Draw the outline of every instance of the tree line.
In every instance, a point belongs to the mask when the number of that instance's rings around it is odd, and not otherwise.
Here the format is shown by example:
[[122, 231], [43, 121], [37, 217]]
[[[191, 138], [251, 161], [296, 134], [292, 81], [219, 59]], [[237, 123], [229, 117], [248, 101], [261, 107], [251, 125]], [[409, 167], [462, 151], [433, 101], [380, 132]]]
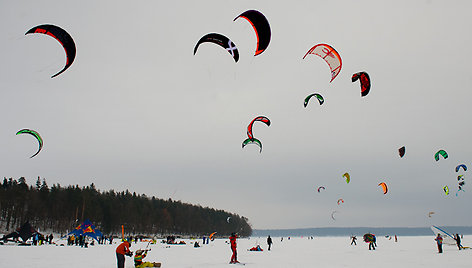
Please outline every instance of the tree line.
[[192, 235], [207, 235], [215, 231], [222, 236], [227, 236], [233, 232], [243, 236], [251, 236], [252, 230], [247, 218], [228, 212], [198, 205], [193, 205], [170, 199], [166, 200], [126, 191], [117, 192], [113, 190], [105, 191], [96, 190], [94, 183], [88, 186], [80, 187], [78, 185], [65, 187], [55, 184], [49, 187], [45, 179], [38, 178], [35, 185], [28, 185], [24, 177], [17, 179], [4, 179], [0, 189], [0, 228], [5, 231], [12, 231], [27, 221], [37, 229], [63, 233], [70, 231], [86, 219], [90, 219], [101, 232], [108, 235], [121, 235], [122, 224], [126, 234], [164, 235], [169, 234]]

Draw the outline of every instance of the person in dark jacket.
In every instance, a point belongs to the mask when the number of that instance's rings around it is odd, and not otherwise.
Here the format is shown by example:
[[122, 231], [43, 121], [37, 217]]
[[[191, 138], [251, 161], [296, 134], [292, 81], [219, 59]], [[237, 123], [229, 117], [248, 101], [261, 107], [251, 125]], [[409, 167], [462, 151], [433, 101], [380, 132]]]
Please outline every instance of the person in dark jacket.
[[443, 239], [441, 235], [440, 234], [439, 232], [437, 236], [435, 239], [436, 243], [437, 241], [438, 253], [442, 253], [442, 247]]
[[457, 235], [456, 233], [455, 237], [456, 243], [458, 247], [459, 251], [460, 250], [463, 248], [461, 244], [461, 239], [458, 233]]
[[270, 251], [272, 243], [273, 243], [271, 238], [270, 235], [269, 235], [267, 239], [268, 247], [268, 251]]
[[351, 236], [351, 245], [354, 245], [352, 244], [357, 245], [356, 241], [357, 239], [357, 237], [355, 236]]

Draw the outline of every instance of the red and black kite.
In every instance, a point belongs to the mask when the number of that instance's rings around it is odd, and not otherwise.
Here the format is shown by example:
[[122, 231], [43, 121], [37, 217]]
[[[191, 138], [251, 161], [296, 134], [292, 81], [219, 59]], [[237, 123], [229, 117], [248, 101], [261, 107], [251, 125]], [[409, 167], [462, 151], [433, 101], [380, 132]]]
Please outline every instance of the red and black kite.
[[266, 50], [270, 42], [271, 36], [271, 31], [269, 23], [265, 16], [261, 12], [254, 10], [248, 10], [241, 14], [232, 21], [234, 21], [239, 18], [243, 18], [247, 20], [253, 27], [256, 34], [257, 40], [257, 45], [254, 57], [260, 54]]
[[54, 25], [45, 24], [34, 27], [24, 34], [39, 33], [48, 35], [56, 39], [63, 47], [65, 51], [66, 55], [66, 63], [63, 69], [51, 77], [52, 78], [56, 77], [70, 67], [74, 60], [76, 55], [76, 47], [74, 42], [72, 38], [66, 31], [59, 27]]
[[352, 75], [352, 82], [354, 82], [360, 79], [361, 91], [361, 95], [362, 97], [366, 96], [369, 92], [371, 87], [371, 83], [369, 75], [365, 72], [359, 72]]

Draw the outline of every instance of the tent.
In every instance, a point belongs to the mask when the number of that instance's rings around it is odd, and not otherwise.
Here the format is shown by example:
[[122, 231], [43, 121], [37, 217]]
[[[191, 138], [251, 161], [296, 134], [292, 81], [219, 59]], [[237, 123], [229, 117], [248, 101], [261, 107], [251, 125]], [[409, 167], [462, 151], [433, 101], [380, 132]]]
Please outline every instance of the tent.
[[21, 227], [19, 227], [13, 232], [3, 237], [2, 240], [6, 240], [9, 238], [17, 238], [21, 237], [24, 243], [25, 242], [37, 232], [30, 224], [27, 220]]
[[67, 235], [70, 236], [68, 235], [81, 236], [79, 235], [87, 236], [91, 237], [97, 240], [103, 235], [91, 222], [90, 220], [86, 219], [83, 223], [78, 226], [72, 231]]

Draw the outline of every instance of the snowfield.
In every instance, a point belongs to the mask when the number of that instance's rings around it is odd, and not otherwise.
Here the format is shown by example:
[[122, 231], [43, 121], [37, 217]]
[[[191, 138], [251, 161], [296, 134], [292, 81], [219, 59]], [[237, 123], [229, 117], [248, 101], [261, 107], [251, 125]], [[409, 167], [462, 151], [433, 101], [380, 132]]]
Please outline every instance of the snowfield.
[[[358, 236], [357, 246], [350, 246], [350, 237], [316, 237], [309, 239], [305, 237], [287, 238], [273, 237], [272, 251], [267, 251], [266, 237], [257, 238], [255, 237], [238, 239], [238, 259], [246, 267], [362, 267], [429, 267], [472, 267], [472, 250], [467, 249], [459, 251], [455, 246], [443, 245], [444, 254], [438, 254], [433, 236], [398, 237], [398, 243], [381, 236], [377, 238], [377, 249], [373, 251], [368, 251], [368, 244], [361, 241]], [[0, 267], [25, 267], [48, 268], [62, 267], [75, 268], [91, 267], [104, 268], [116, 267], [115, 249], [118, 242], [111, 245], [97, 245], [84, 248], [73, 246], [46, 245], [40, 246], [17, 246], [12, 243], [0, 246]], [[144, 260], [161, 262], [163, 267], [237, 267], [242, 265], [229, 264], [231, 252], [227, 239], [217, 239], [198, 248], [193, 248], [193, 242], [197, 241], [201, 244], [201, 240], [184, 239], [187, 245], [169, 245], [160, 243], [148, 246], [152, 249]], [[131, 250], [144, 249], [148, 242], [132, 243]], [[261, 252], [253, 252], [247, 250], [258, 244], [265, 250]], [[126, 257], [125, 267], [134, 267], [132, 258]], [[468, 237], [464, 236], [462, 245], [468, 246], [469, 241]], [[66, 241], [58, 240], [58, 244]]]

